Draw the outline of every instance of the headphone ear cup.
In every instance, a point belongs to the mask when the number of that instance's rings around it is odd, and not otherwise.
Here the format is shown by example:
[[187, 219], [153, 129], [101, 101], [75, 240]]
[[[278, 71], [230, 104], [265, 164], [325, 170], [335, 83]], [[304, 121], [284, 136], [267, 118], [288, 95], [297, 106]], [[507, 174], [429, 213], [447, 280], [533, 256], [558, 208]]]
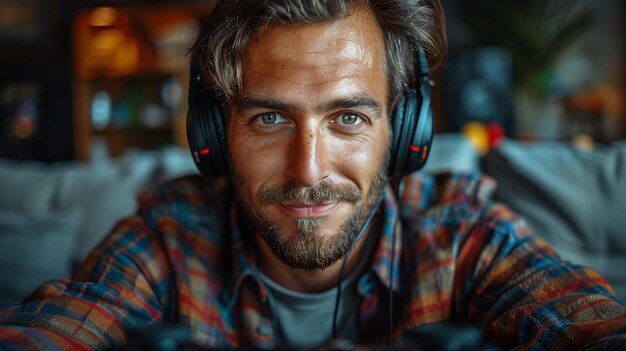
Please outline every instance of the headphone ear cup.
[[425, 165], [430, 149], [433, 133], [433, 119], [430, 104], [429, 87], [424, 87], [422, 82], [419, 95], [416, 91], [409, 91], [398, 101], [392, 115], [392, 154], [389, 172], [390, 176], [408, 175], [420, 169]]
[[228, 174], [227, 158], [226, 119], [222, 111], [220, 102], [207, 91], [200, 86], [201, 78], [199, 73], [191, 75], [188, 101], [189, 105], [189, 109], [187, 115], [187, 134], [189, 147], [196, 165], [201, 174], [206, 177], [214, 177]]
[[410, 90], [398, 101], [392, 114], [392, 152], [389, 172], [390, 176], [408, 175], [422, 168], [425, 164], [429, 154], [433, 136], [433, 120], [430, 95], [429, 64], [425, 53], [421, 48], [418, 52], [418, 66], [417, 75], [414, 85], [414, 89]]
[[391, 136], [392, 140], [391, 145], [391, 154], [389, 168], [389, 175], [391, 176], [400, 175], [403, 167], [405, 156], [405, 148], [400, 147], [401, 143], [406, 143], [406, 135], [403, 127], [406, 114], [405, 113], [406, 106], [404, 95], [397, 102], [395, 107], [391, 116], [391, 123], [392, 127]]
[[[418, 116], [416, 125], [413, 130], [412, 141], [409, 146], [411, 156], [408, 159], [408, 164], [406, 168], [406, 173], [412, 173], [423, 168], [427, 161], [432, 143], [434, 130], [434, 124], [430, 96], [430, 87], [421, 88], [422, 91], [420, 104], [416, 106], [414, 113]], [[427, 89], [427, 93], [423, 91]], [[429, 84], [426, 82], [422, 84]]]

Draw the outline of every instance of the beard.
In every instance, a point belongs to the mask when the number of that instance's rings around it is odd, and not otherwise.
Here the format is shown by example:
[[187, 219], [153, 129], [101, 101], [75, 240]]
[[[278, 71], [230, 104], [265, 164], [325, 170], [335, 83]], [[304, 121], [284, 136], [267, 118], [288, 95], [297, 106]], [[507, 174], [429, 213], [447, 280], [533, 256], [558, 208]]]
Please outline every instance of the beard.
[[[276, 187], [262, 187], [257, 193], [260, 203], [258, 208], [253, 204], [250, 194], [245, 191], [245, 184], [241, 176], [234, 169], [232, 172], [240, 206], [253, 225], [254, 230], [258, 233], [272, 251], [283, 263], [292, 268], [308, 271], [323, 270], [342, 258], [350, 249], [364, 223], [365, 219], [378, 205], [379, 199], [386, 185], [386, 176], [388, 156], [372, 179], [369, 194], [364, 198], [361, 192], [355, 185], [343, 184], [337, 184], [327, 181], [323, 181], [313, 187], [301, 187], [292, 182]], [[295, 227], [295, 233], [285, 233], [279, 228], [278, 224], [262, 211], [263, 207], [276, 204], [281, 205], [294, 205], [306, 203], [329, 203], [331, 202], [343, 202], [355, 204], [355, 208], [337, 229], [337, 232], [330, 235], [322, 235], [322, 227], [326, 218], [294, 218], [288, 219]]]

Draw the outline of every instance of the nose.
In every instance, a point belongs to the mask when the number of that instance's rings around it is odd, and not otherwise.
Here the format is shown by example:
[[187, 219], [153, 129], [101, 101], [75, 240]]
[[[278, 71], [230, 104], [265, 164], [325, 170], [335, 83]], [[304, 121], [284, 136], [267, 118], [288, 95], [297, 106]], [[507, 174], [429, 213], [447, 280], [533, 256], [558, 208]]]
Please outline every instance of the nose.
[[290, 160], [287, 173], [289, 179], [299, 185], [307, 187], [316, 185], [323, 179], [330, 175], [331, 169], [330, 157], [326, 137], [319, 129], [311, 128], [304, 128], [298, 131], [294, 137], [290, 146]]

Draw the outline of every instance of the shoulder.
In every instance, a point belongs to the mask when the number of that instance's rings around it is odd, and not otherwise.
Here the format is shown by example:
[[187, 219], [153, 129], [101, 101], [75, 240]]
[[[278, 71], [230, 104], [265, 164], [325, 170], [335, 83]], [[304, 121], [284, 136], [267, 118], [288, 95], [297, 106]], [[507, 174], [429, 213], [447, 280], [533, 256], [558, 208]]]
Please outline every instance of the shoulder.
[[100, 254], [93, 258], [99, 261], [99, 257], [112, 257], [122, 255], [130, 257], [142, 257], [146, 262], [162, 255], [162, 241], [166, 237], [175, 239], [168, 241], [170, 245], [181, 245], [189, 241], [193, 241], [190, 236], [201, 234], [207, 238], [213, 238], [217, 228], [221, 227], [226, 220], [223, 214], [226, 210], [222, 204], [225, 200], [224, 192], [226, 187], [222, 179], [208, 180], [198, 175], [193, 175], [175, 179], [155, 185], [139, 194], [137, 214], [119, 221], [102, 242], [96, 249]]
[[428, 242], [442, 250], [457, 254], [461, 253], [463, 247], [471, 246], [475, 249], [485, 249], [491, 246], [498, 246], [504, 242], [514, 245], [531, 237], [531, 231], [524, 220], [515, 213], [506, 205], [493, 200], [492, 195], [497, 185], [494, 179], [479, 173], [445, 173], [436, 175], [414, 174], [409, 176], [404, 180], [405, 188], [401, 197], [401, 211], [409, 242], [423, 249], [423, 242]]
[[191, 175], [164, 182], [148, 189], [140, 194], [138, 199], [140, 208], [151, 207], [159, 204], [164, 205], [171, 204], [175, 202], [184, 202], [197, 203], [211, 201], [219, 201], [224, 194], [226, 187], [226, 182], [224, 178], [215, 178], [211, 179], [205, 178], [199, 175]]
[[171, 218], [188, 224], [210, 218], [224, 218], [224, 212], [229, 204], [228, 187], [224, 178], [207, 179], [199, 175], [192, 175], [171, 180], [148, 189], [139, 195], [138, 199], [139, 207], [138, 214], [152, 226], [156, 225], [158, 221], [164, 218]]
[[404, 219], [422, 219], [426, 217], [440, 221], [451, 220], [455, 218], [460, 219], [477, 216], [491, 204], [491, 197], [496, 187], [496, 182], [491, 178], [476, 172], [450, 173], [442, 173], [433, 175], [417, 172], [403, 178], [399, 205]]
[[503, 203], [494, 201], [492, 197], [497, 185], [495, 180], [479, 173], [448, 173], [431, 176], [422, 176], [411, 180], [423, 182], [424, 192], [423, 207], [419, 215], [408, 218], [408, 234], [412, 244], [409, 249], [417, 254], [423, 251], [445, 253], [457, 265], [457, 269], [461, 272], [471, 267], [475, 271], [480, 271], [498, 262], [523, 262], [530, 267], [539, 261], [546, 262], [558, 261], [558, 254], [546, 243], [537, 237], [524, 218], [520, 216]]

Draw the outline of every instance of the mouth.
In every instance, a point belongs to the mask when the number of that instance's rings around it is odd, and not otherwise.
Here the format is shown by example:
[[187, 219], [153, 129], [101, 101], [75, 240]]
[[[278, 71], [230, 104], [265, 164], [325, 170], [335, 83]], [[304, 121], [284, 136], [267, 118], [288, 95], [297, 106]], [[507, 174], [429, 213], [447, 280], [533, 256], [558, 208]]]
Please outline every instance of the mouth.
[[328, 216], [339, 204], [339, 202], [334, 202], [330, 203], [308, 204], [278, 204], [278, 207], [290, 217], [303, 218], [318, 218]]

